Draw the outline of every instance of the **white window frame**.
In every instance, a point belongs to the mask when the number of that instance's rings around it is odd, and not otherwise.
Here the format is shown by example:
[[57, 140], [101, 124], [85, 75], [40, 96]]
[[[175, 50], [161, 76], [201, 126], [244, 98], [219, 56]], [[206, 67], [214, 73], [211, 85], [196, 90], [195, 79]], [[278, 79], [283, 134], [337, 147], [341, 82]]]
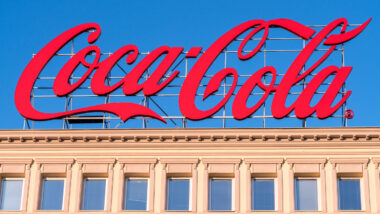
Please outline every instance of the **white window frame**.
[[[235, 178], [233, 177], [220, 177], [217, 176], [213, 177], [209, 177], [208, 182], [208, 199], [207, 197], [208, 211], [211, 212], [226, 212], [235, 211]], [[231, 181], [231, 210], [211, 210], [210, 208], [211, 188], [211, 180], [227, 180]]]
[[[278, 211], [278, 178], [276, 177], [263, 177], [259, 176], [261, 177], [251, 177], [251, 181], [250, 179], [251, 185], [251, 190], [248, 191], [251, 191], [251, 212], [265, 212]], [[254, 210], [254, 204], [252, 202], [252, 198], [253, 194], [252, 189], [252, 181], [255, 180], [273, 180], [274, 184], [274, 204], [275, 202], [274, 210]]]
[[63, 181], [64, 183], [62, 197], [62, 202], [61, 209], [59, 210], [53, 210], [56, 211], [63, 211], [64, 207], [64, 203], [65, 199], [66, 191], [67, 180], [66, 177], [61, 177], [45, 176], [47, 177], [43, 177], [40, 182], [41, 182], [42, 185], [39, 186], [41, 186], [40, 189], [38, 205], [38, 210], [41, 211], [51, 211], [49, 210], [41, 210], [41, 206], [43, 190], [43, 184], [44, 180], [57, 181]]
[[[82, 193], [81, 197], [80, 210], [83, 211], [92, 211], [90, 212], [97, 211], [105, 211], [106, 207], [107, 197], [107, 189], [108, 179], [107, 177], [103, 177], [87, 176], [89, 177], [84, 177], [82, 183]], [[81, 208], [83, 208], [84, 194], [86, 180], [105, 180], [105, 184], [104, 199], [104, 204], [103, 210], [85, 210]]]
[[[166, 190], [165, 199], [164, 199], [166, 203], [165, 204], [165, 210], [171, 212], [177, 212], [175, 211], [181, 212], [192, 211], [192, 197], [193, 193], [192, 192], [192, 186], [193, 184], [192, 177], [174, 176], [168, 176], [166, 179]], [[168, 192], [169, 184], [168, 186], [169, 180], [188, 180], [189, 182], [189, 206], [188, 204], [189, 209], [187, 210], [168, 210]]]
[[0, 177], [0, 207], [2, 206], [1, 201], [2, 201], [2, 197], [3, 181], [5, 180], [16, 181], [22, 181], [21, 197], [20, 204], [20, 208], [17, 210], [0, 210], [0, 212], [9, 211], [21, 211], [22, 207], [22, 206], [24, 195], [25, 178], [21, 177]]
[[[337, 202], [338, 204], [336, 205], [338, 209], [339, 212], [351, 212], [349, 211], [355, 212], [360, 211], [364, 211], [366, 210], [365, 203], [365, 198], [364, 185], [363, 177], [361, 176], [356, 177], [354, 176], [338, 176], [337, 179], [337, 190], [336, 188], [337, 194]], [[339, 180], [359, 180], [360, 194], [361, 200], [360, 198], [361, 208], [360, 210], [340, 210], [339, 207], [340, 194], [339, 191]]]
[[320, 212], [322, 209], [322, 205], [321, 184], [320, 177], [316, 177], [312, 176], [308, 177], [309, 176], [295, 176], [294, 179], [294, 190], [293, 188], [294, 194], [294, 206], [296, 209], [296, 201], [295, 192], [296, 186], [295, 184], [296, 180], [316, 180], [317, 184], [317, 205], [318, 209], [316, 210], [299, 210], [293, 209], [297, 212]]
[[[150, 200], [149, 197], [150, 181], [149, 177], [136, 177], [130, 176], [132, 177], [126, 176], [124, 178], [124, 185], [122, 203], [122, 211], [127, 212], [139, 212], [148, 211], [149, 209], [149, 204]], [[146, 180], [147, 182], [147, 190], [146, 194], [147, 198], [146, 203], [146, 209], [144, 210], [129, 210], [125, 209], [124, 205], [124, 201], [126, 196], [126, 191], [125, 191], [127, 187], [126, 184], [128, 180]]]

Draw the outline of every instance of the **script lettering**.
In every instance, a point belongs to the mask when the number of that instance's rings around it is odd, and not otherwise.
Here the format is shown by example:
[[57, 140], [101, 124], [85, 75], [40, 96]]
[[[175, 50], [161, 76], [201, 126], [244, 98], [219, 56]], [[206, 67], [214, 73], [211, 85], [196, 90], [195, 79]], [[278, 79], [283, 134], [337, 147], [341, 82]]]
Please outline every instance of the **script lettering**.
[[[292, 87], [304, 79], [314, 71], [327, 59], [337, 46], [352, 39], [361, 33], [369, 23], [371, 19], [346, 33], [347, 19], [341, 18], [332, 22], [317, 33], [309, 27], [288, 19], [277, 19], [268, 21], [260, 20], [251, 20], [236, 26], [216, 40], [199, 58], [192, 67], [184, 81], [179, 94], [179, 108], [181, 112], [187, 119], [200, 120], [211, 116], [221, 109], [229, 100], [235, 91], [239, 75], [237, 70], [232, 67], [227, 67], [214, 74], [207, 84], [203, 98], [205, 100], [219, 89], [224, 79], [232, 75], [233, 81], [225, 96], [208, 109], [204, 110], [197, 108], [195, 100], [198, 89], [205, 75], [215, 60], [231, 42], [246, 32], [247, 34], [238, 47], [237, 56], [240, 60], [254, 60], [255, 56], [261, 49], [267, 39], [271, 27], [279, 27], [303, 39], [309, 41], [287, 70], [280, 82], [276, 85], [276, 68], [272, 66], [266, 66], [253, 73], [236, 93], [232, 106], [232, 113], [235, 119], [244, 119], [255, 113], [264, 103], [270, 94], [273, 94], [271, 112], [274, 118], [283, 118], [294, 112], [296, 117], [301, 119], [306, 118], [315, 113], [318, 118], [323, 119], [332, 115], [346, 102], [352, 91], [349, 91], [332, 106], [341, 88], [351, 71], [352, 67], [327, 66], [315, 74], [295, 101], [288, 106], [286, 101]], [[111, 93], [117, 89], [122, 88], [124, 94], [130, 96], [142, 91], [145, 96], [153, 96], [169, 85], [178, 75], [181, 71], [168, 72], [183, 51], [184, 47], [177, 47], [161, 46], [144, 57], [140, 62], [136, 63], [139, 53], [138, 47], [134, 45], [127, 45], [120, 48], [104, 60], [100, 61], [101, 49], [95, 45], [89, 45], [72, 56], [57, 74], [53, 86], [53, 90], [56, 96], [66, 96], [75, 91], [92, 75], [91, 84], [91, 90], [96, 95], [103, 96]], [[144, 116], [156, 119], [166, 123], [162, 117], [147, 107], [135, 103], [121, 102], [95, 105], [68, 111], [52, 113], [41, 112], [34, 108], [30, 99], [34, 84], [47, 63], [69, 42], [82, 33], [92, 30], [87, 37], [88, 44], [92, 44], [99, 38], [101, 30], [99, 24], [90, 23], [77, 26], [59, 35], [40, 50], [28, 64], [22, 74], [17, 85], [15, 93], [15, 106], [23, 117], [33, 120], [50, 120], [88, 112], [108, 112], [119, 116], [124, 122], [135, 116]], [[111, 69], [125, 56], [129, 72], [118, 82], [111, 85], [105, 83]], [[321, 44], [329, 46], [328, 50], [305, 71], [301, 73], [313, 52]], [[323, 82], [334, 74], [333, 80], [317, 104], [311, 106], [314, 95]], [[260, 41], [248, 54], [243, 51], [252, 37], [258, 35], [259, 31], [263, 31]], [[83, 66], [88, 70], [74, 83], [69, 82], [71, 76], [79, 66]], [[264, 94], [254, 103], [248, 103], [249, 96], [256, 87], [262, 90]], [[147, 79], [141, 82], [145, 72], [151, 67], [154, 62], [158, 65]], [[187, 57], [196, 58], [202, 48], [197, 46]], [[264, 84], [261, 79], [265, 76], [271, 76], [270, 84]], [[85, 59], [90, 54], [95, 55], [94, 59], [90, 62]], [[340, 27], [340, 34], [331, 34], [335, 29]]]

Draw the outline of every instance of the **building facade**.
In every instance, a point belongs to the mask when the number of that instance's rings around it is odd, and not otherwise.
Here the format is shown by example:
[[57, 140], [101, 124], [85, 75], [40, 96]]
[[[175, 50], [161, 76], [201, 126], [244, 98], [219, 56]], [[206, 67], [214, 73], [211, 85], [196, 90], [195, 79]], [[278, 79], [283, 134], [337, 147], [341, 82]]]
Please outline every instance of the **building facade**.
[[0, 130], [0, 167], [1, 185], [0, 212], [27, 213], [206, 213], [380, 213], [380, 128], [301, 128], [297, 129], [150, 129], [126, 130]]

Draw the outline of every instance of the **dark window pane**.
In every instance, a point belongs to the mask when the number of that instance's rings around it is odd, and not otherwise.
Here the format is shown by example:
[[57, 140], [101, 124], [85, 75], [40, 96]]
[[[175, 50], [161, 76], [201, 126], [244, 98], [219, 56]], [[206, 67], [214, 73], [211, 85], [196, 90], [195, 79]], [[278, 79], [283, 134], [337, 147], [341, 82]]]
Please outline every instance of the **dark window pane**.
[[147, 208], [147, 188], [148, 182], [146, 179], [138, 180], [131, 180], [127, 179], [125, 182], [124, 209], [127, 210], [146, 210]]
[[209, 190], [209, 210], [216, 211], [228, 211], [232, 210], [232, 180], [228, 179], [227, 180], [215, 179], [210, 179]]
[[253, 210], [275, 210], [275, 205], [274, 184], [274, 180], [272, 179], [266, 180], [256, 179], [252, 179], [252, 186], [251, 184], [252, 192], [252, 197], [251, 201]]
[[189, 210], [189, 205], [190, 187], [190, 183], [189, 179], [168, 179], [167, 188], [167, 210], [173, 210], [184, 211]]
[[358, 179], [347, 180], [345, 179], [339, 179], [338, 182], [339, 206], [339, 210], [361, 210], [361, 201], [360, 184], [360, 180]]
[[1, 189], [1, 199], [0, 210], [20, 210], [23, 187], [23, 180], [10, 180], [4, 179], [2, 180]]
[[85, 179], [84, 182], [83, 188], [82, 206], [82, 210], [104, 210], [105, 194], [106, 184], [106, 180], [99, 180]]
[[303, 179], [296, 179], [295, 182], [295, 205], [296, 210], [318, 210], [318, 195], [317, 180], [313, 179], [307, 179], [309, 180]]
[[64, 180], [50, 180], [44, 179], [42, 185], [41, 197], [40, 206], [40, 210], [62, 210], [63, 195], [64, 189]]

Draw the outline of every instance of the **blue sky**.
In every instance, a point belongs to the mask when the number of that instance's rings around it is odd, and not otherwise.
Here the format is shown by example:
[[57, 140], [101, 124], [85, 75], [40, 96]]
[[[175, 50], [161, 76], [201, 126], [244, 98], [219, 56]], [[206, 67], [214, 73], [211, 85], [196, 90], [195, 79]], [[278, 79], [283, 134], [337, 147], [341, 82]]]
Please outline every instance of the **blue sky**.
[[345, 45], [345, 55], [346, 65], [355, 67], [347, 81], [347, 89], [354, 91], [348, 101], [348, 108], [354, 110], [355, 118], [349, 121], [349, 126], [380, 126], [379, 94], [380, 66], [379, 42], [380, 36], [380, 1], [376, 0], [360, 1], [336, 0], [280, 1], [230, 1], [218, 0], [202, 1], [198, 0], [186, 1], [89, 1], [10, 1], [0, 0], [0, 28], [1, 34], [0, 51], [0, 88], [1, 109], [3, 121], [0, 125], [0, 129], [17, 129], [22, 128], [23, 120], [17, 111], [14, 104], [14, 92], [19, 77], [32, 56], [46, 44], [61, 33], [79, 24], [91, 22], [97, 22], [102, 28], [102, 35], [96, 44], [105, 52], [112, 52], [127, 44], [136, 44], [141, 51], [150, 51], [163, 45], [184, 47], [186, 51], [194, 46], [200, 46], [205, 49], [224, 33], [233, 27], [246, 21], [254, 19], [260, 19], [269, 20], [279, 18], [285, 18], [292, 19], [306, 25], [319, 24], [327, 24], [336, 19], [342, 17], [347, 18], [348, 22], [357, 24], [365, 22], [368, 18], [373, 17], [372, 21], [362, 34]]

